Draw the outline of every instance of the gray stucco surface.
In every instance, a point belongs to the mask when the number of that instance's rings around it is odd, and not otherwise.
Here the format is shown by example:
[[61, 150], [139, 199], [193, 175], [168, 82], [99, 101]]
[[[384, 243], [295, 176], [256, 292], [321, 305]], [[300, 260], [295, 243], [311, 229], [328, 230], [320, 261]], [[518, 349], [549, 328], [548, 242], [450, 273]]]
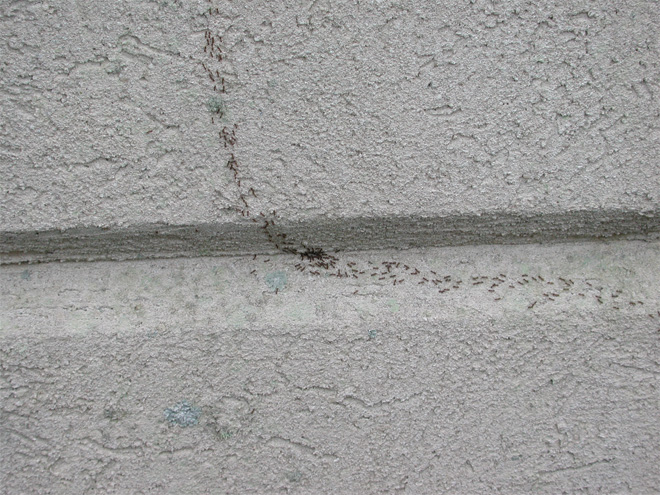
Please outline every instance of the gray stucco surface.
[[171, 1], [5, 2], [0, 10], [0, 493], [540, 493], [659, 493], [660, 467], [660, 13], [658, 1], [487, 2]]
[[657, 241], [477, 247], [347, 253], [338, 256], [337, 268], [351, 276], [314, 275], [293, 256], [262, 256], [7, 266], [0, 268], [1, 331], [0, 483], [6, 493], [276, 493], [392, 493], [654, 493], [660, 486], [660, 415], [658, 388], [660, 345], [660, 245]]
[[[540, 239], [528, 233], [548, 230], [550, 238], [646, 233], [659, 230], [660, 72], [660, 9], [655, 1], [562, 2], [551, 6], [541, 2], [415, 2], [408, 5], [382, 1], [330, 4], [326, 2], [117, 2], [72, 4], [8, 4], [1, 8], [0, 95], [4, 121], [0, 138], [2, 254], [14, 260], [88, 259], [187, 254], [216, 253], [264, 252], [272, 247], [247, 215], [276, 219], [278, 232], [287, 232], [292, 244], [313, 243], [327, 223], [333, 243], [342, 249], [399, 247], [425, 235], [428, 223], [443, 234], [430, 237], [429, 245], [464, 243], [466, 230], [483, 243], [509, 238]], [[399, 226], [395, 229], [382, 228], [384, 219]], [[236, 173], [226, 167], [233, 155]]]

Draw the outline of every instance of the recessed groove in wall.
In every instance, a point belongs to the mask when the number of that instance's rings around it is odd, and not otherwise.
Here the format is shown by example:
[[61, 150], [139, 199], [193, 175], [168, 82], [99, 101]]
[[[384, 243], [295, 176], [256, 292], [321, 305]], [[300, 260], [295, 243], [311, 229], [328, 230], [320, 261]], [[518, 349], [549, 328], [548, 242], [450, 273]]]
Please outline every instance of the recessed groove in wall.
[[[299, 245], [323, 249], [327, 252], [357, 250], [443, 246], [474, 244], [512, 244], [608, 238], [623, 236], [649, 236], [660, 232], [660, 215], [641, 215], [637, 212], [599, 210], [525, 216], [495, 212], [478, 215], [458, 215], [450, 217], [411, 217], [314, 219], [294, 224], [283, 219], [277, 224], [277, 232]], [[93, 227], [41, 232], [3, 232], [0, 238], [0, 264], [31, 262], [105, 260], [234, 255], [276, 252], [274, 246], [264, 236], [261, 228], [253, 223], [239, 221], [235, 223], [196, 225], [177, 225], [147, 224], [125, 228], [102, 229]]]

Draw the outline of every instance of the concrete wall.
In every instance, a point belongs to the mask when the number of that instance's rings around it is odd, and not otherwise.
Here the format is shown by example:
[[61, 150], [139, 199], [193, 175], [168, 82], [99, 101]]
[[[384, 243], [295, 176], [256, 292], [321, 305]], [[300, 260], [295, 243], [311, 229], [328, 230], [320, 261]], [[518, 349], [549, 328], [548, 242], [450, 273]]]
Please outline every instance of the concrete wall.
[[499, 2], [247, 2], [210, 1], [12, 3], [0, 7], [0, 487], [2, 493], [447, 493], [656, 493], [660, 488], [660, 215], [660, 8], [653, 1]]
[[341, 271], [358, 270], [358, 278], [318, 276], [297, 269], [291, 255], [9, 266], [0, 271], [2, 393], [0, 466], [4, 493], [271, 493], [282, 490], [297, 493], [380, 493], [400, 490], [411, 493], [654, 493], [660, 485], [660, 416], [658, 389], [660, 345], [660, 243], [621, 242], [538, 246], [490, 246], [342, 254]]
[[658, 4], [650, 1], [563, 2], [552, 7], [544, 2], [277, 2], [218, 2], [125, 2], [6, 5], [2, 17], [1, 103], [5, 122], [0, 135], [3, 181], [0, 217], [3, 233], [0, 251], [14, 261], [265, 252], [274, 248], [252, 218], [262, 215], [275, 222], [271, 234], [286, 234], [292, 247], [306, 242], [345, 250], [508, 240], [541, 240], [645, 233], [659, 230], [660, 64]]

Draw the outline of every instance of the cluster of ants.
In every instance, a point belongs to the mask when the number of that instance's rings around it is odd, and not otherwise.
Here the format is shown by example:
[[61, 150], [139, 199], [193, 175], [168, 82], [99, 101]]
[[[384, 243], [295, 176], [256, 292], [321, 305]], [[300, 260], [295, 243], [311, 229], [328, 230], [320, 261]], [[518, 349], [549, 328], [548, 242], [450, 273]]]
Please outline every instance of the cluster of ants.
[[[556, 280], [546, 280], [542, 275], [530, 276], [525, 273], [513, 279], [502, 273], [495, 276], [472, 276], [467, 281], [447, 275], [439, 275], [431, 269], [427, 273], [398, 261], [385, 261], [379, 264], [367, 261], [367, 266], [359, 267], [356, 262], [340, 263], [339, 258], [320, 249], [297, 245], [287, 240], [287, 235], [278, 231], [276, 221], [279, 217], [274, 209], [266, 214], [262, 211], [254, 212], [251, 208], [251, 201], [258, 198], [257, 193], [253, 187], [246, 188], [235, 152], [238, 124], [229, 125], [224, 122], [225, 113], [222, 104], [217, 104], [210, 122], [222, 126], [218, 136], [229, 155], [226, 165], [232, 176], [240, 204], [237, 210], [242, 216], [259, 225], [269, 242], [280, 252], [299, 256], [301, 261], [295, 264], [295, 270], [315, 276], [358, 279], [368, 276], [374, 283], [383, 284], [402, 285], [410, 282], [412, 277], [417, 285], [426, 285], [442, 294], [468, 286], [483, 286], [498, 302], [505, 295], [503, 291], [511, 291], [526, 286], [534, 287], [533, 293], [539, 297], [528, 304], [528, 309], [532, 309], [541, 301], [554, 301], [566, 294], [575, 293], [580, 297], [592, 296], [600, 304], [604, 304], [606, 299], [610, 300], [614, 309], [622, 308], [618, 301], [623, 292], [618, 289], [608, 294], [603, 287], [594, 287], [591, 282], [585, 281], [581, 292], [576, 292], [574, 280], [560, 277]], [[222, 64], [225, 58], [222, 48], [223, 39], [206, 30], [204, 51], [211, 60], [208, 64], [202, 61], [202, 65], [213, 85], [213, 90], [221, 94], [226, 93], [226, 82], [219, 69], [210, 69], [209, 64]], [[208, 7], [209, 16], [220, 13], [218, 8]], [[643, 305], [643, 301], [631, 300], [626, 303], [631, 306]], [[655, 314], [649, 313], [650, 318], [656, 318]], [[270, 257], [263, 262], [270, 262]], [[660, 310], [657, 315], [660, 319]]]

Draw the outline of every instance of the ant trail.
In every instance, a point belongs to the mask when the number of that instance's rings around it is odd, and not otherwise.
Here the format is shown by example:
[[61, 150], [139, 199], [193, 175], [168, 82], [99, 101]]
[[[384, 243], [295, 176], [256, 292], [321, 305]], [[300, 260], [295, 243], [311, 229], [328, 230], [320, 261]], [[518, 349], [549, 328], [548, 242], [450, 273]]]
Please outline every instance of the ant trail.
[[[251, 202], [260, 198], [255, 187], [246, 185], [247, 181], [241, 165], [237, 157], [238, 123], [231, 125], [226, 122], [226, 113], [222, 96], [226, 95], [227, 87], [223, 67], [229, 61], [223, 49], [223, 37], [212, 33], [210, 20], [212, 16], [220, 13], [218, 8], [210, 5], [208, 10], [209, 26], [205, 32], [205, 43], [203, 51], [209, 59], [200, 63], [213, 86], [213, 91], [218, 94], [211, 108], [214, 114], [211, 118], [211, 124], [219, 127], [217, 134], [223, 148], [227, 150], [229, 157], [225, 165], [229, 172], [238, 196], [237, 212], [243, 217], [249, 218], [255, 223], [259, 222], [258, 217], [266, 219], [261, 227], [270, 244], [282, 253], [298, 255], [314, 267], [328, 271], [335, 268], [337, 258], [324, 252], [321, 248], [311, 248], [301, 245], [296, 245], [287, 239], [287, 234], [279, 231], [278, 225], [279, 217], [275, 209], [269, 212], [255, 211]], [[310, 273], [320, 273], [319, 270], [311, 270]], [[347, 275], [338, 271], [337, 276]], [[208, 4], [213, 4], [212, 0]]]
[[[643, 307], [644, 301], [630, 297], [628, 301], [618, 302], [619, 298], [624, 299], [623, 290], [595, 286], [588, 280], [577, 283], [567, 276], [553, 278], [547, 275], [523, 273], [516, 276], [501, 272], [493, 275], [471, 275], [465, 282], [455, 274], [442, 274], [435, 270], [425, 270], [398, 260], [389, 260], [378, 262], [369, 261], [343, 260], [319, 247], [311, 247], [293, 242], [279, 226], [280, 218], [276, 210], [265, 211], [254, 207], [254, 202], [260, 200], [260, 192], [251, 182], [238, 157], [239, 123], [229, 123], [224, 101], [228, 85], [225, 75], [230, 59], [225, 52], [223, 37], [211, 31], [211, 17], [221, 13], [212, 0], [208, 0], [209, 8], [207, 12], [209, 23], [204, 35], [205, 41], [201, 66], [207, 77], [215, 97], [209, 107], [212, 113], [210, 120], [217, 130], [216, 134], [227, 156], [225, 167], [231, 178], [237, 194], [236, 211], [247, 220], [258, 224], [268, 242], [280, 253], [292, 255], [301, 258], [294, 266], [297, 271], [312, 276], [332, 277], [382, 286], [399, 287], [413, 282], [420, 290], [427, 289], [442, 295], [460, 291], [482, 291], [496, 302], [526, 296], [526, 310], [535, 311], [544, 306], [569, 297], [586, 302], [590, 301], [598, 306], [620, 310], [624, 306], [631, 308]], [[656, 317], [654, 313], [647, 313], [652, 318]], [[262, 261], [268, 264], [270, 258]]]

